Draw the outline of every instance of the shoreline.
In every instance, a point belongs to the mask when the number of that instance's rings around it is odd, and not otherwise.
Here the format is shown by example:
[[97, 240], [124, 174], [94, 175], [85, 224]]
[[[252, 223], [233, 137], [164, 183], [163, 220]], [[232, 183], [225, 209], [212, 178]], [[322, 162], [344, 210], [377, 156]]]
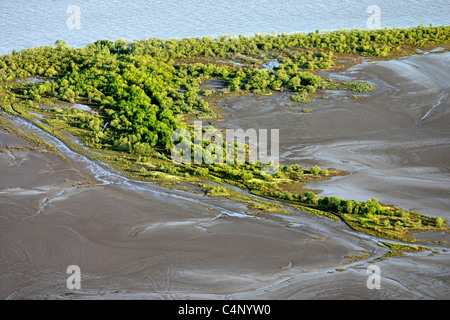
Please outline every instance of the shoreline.
[[[152, 196], [144, 189], [110, 185], [84, 188], [81, 180], [80, 188], [37, 188], [43, 192], [50, 192], [43, 213], [31, 217], [23, 216], [22, 210], [9, 210], [8, 224], [3, 226], [2, 234], [14, 240], [31, 262], [30, 267], [42, 268], [42, 276], [49, 280], [39, 280], [30, 286], [0, 294], [6, 299], [163, 299], [171, 298], [244, 299], [257, 296], [263, 299], [290, 297], [304, 299], [319, 297], [340, 297], [342, 293], [337, 288], [345, 291], [348, 298], [352, 297], [348, 286], [356, 286], [361, 297], [374, 298], [373, 293], [364, 288], [365, 279], [363, 266], [373, 259], [386, 253], [377, 243], [376, 238], [352, 231], [339, 222], [303, 214], [292, 216], [262, 216], [256, 219], [250, 216], [235, 216], [218, 211], [214, 204], [225, 204], [233, 211], [239, 212], [243, 206], [229, 200], [195, 195], [199, 199], [179, 204], [180, 198], [170, 204], [158, 194]], [[121, 273], [132, 266], [151, 262], [146, 255], [164, 257], [154, 245], [162, 244], [163, 251], [168, 249], [163, 243], [169, 239], [178, 245], [169, 248], [188, 252], [188, 256], [169, 254], [167, 263], [193, 261], [198, 259], [204, 269], [206, 261], [197, 252], [199, 245], [206, 250], [213, 250], [208, 256], [217, 251], [217, 244], [232, 255], [227, 258], [221, 257], [222, 264], [208, 267], [208, 273], [201, 269], [187, 273], [185, 268], [169, 275], [178, 284], [164, 289], [164, 283], [143, 281], [140, 286], [130, 285], [130, 281], [137, 283], [146, 268], [138, 267], [139, 272]], [[63, 264], [74, 260], [83, 261], [83, 270], [89, 273], [80, 293], [73, 293], [65, 288]], [[247, 242], [254, 251], [247, 270], [250, 274], [244, 277], [236, 274], [232, 264], [246, 261], [234, 255], [243, 250], [242, 245]], [[49, 241], [54, 242], [56, 237], [59, 246], [67, 247], [65, 255], [61, 250], [53, 260], [44, 262], [40, 258], [42, 245]], [[115, 261], [121, 257], [122, 248], [142, 256], [124, 269]], [[26, 175], [29, 179], [31, 172], [38, 173], [30, 157], [34, 151], [17, 151], [16, 159], [23, 158], [32, 171]], [[418, 297], [413, 293], [389, 284], [388, 289], [393, 298], [401, 296]], [[361, 255], [358, 250], [369, 250], [371, 256], [348, 265], [345, 255]], [[221, 283], [229, 283], [222, 294], [217, 292], [213, 283], [208, 284], [208, 279], [217, 278], [220, 273]], [[73, 153], [73, 160], [63, 166], [80, 166], [82, 177], [86, 176], [86, 165], [78, 162], [79, 154]], [[8, 193], [12, 199], [25, 196], [31, 199], [42, 195], [29, 192], [26, 187], [18, 193]], [[315, 288], [322, 288], [311, 295], [308, 290], [294, 293], [286, 288], [306, 288], [305, 278]], [[333, 295], [321, 286], [324, 276], [336, 285]], [[168, 194], [185, 192], [159, 187], [150, 182], [150, 189], [156, 188]], [[39, 239], [34, 246], [20, 244], [33, 235]], [[2, 265], [3, 274], [7, 275], [16, 262], [7, 259], [9, 266]], [[100, 213], [92, 208], [102, 208], [95, 203], [109, 204]], [[444, 253], [442, 245], [433, 245], [434, 249]], [[392, 260], [396, 261], [401, 258], [386, 259], [382, 264], [389, 264]], [[8, 281], [2, 288], [7, 289], [15, 284]], [[63, 179], [68, 175], [59, 169], [51, 175], [61, 172]], [[170, 209], [175, 205], [183, 207], [182, 211]], [[6, 252], [13, 248], [4, 241]], [[184, 214], [188, 208], [195, 209], [188, 215]], [[61, 230], [72, 230], [65, 237]], [[23, 232], [18, 230], [26, 230], [28, 236], [23, 239]], [[94, 258], [100, 254], [104, 257], [101, 261]], [[207, 215], [202, 219], [197, 215], [201, 212]], [[190, 241], [198, 238], [200, 242], [194, 242], [191, 247]], [[297, 256], [299, 260], [284, 260]], [[14, 212], [21, 213], [18, 217], [13, 217]], [[219, 238], [211, 243], [211, 236]], [[361, 282], [354, 282], [356, 274]], [[434, 258], [429, 258], [427, 263], [433, 263]], [[24, 201], [34, 207], [33, 201]], [[66, 194], [59, 194], [62, 190], [67, 190]], [[43, 229], [49, 238], [43, 237]], [[146, 186], [145, 182], [134, 182]], [[39, 178], [39, 184], [46, 183]], [[17, 146], [17, 142], [7, 144]], [[51, 167], [55, 168], [55, 159]], [[34, 229], [27, 229], [28, 224]], [[230, 244], [223, 243], [232, 240]], [[147, 247], [156, 240], [155, 244]]]
[[[93, 160], [100, 161], [105, 164], [123, 174], [124, 174], [130, 178], [146, 181], [153, 181], [158, 182], [162, 185], [170, 187], [186, 180], [181, 177], [177, 174], [173, 174], [164, 170], [162, 172], [168, 173], [162, 176], [158, 173], [155, 175], [153, 172], [149, 177], [145, 177], [141, 174], [136, 173], [136, 169], [133, 169], [134, 161], [139, 162], [141, 157], [136, 159], [132, 156], [130, 157], [127, 155], [120, 152], [113, 152], [109, 155], [108, 152], [104, 155], [104, 150], [89, 147], [86, 139], [83, 135], [83, 133], [73, 131], [61, 130], [61, 134], [59, 129], [64, 129], [63, 127], [61, 128], [59, 123], [54, 124], [46, 120], [40, 121], [45, 116], [44, 114], [36, 119], [28, 113], [29, 111], [23, 104], [19, 107], [15, 106], [13, 108], [11, 103], [10, 107], [13, 115], [19, 115], [24, 118], [31, 123], [35, 125], [41, 129], [46, 131], [64, 143], [68, 147], [77, 152], [89, 157]], [[226, 197], [230, 199], [238, 201], [251, 206], [251, 207], [258, 208], [259, 213], [268, 212], [279, 211], [275, 205], [275, 209], [268, 201], [264, 206], [262, 203], [258, 204], [252, 203], [248, 202], [245, 196], [243, 197], [238, 195], [237, 197], [233, 196], [228, 196], [225, 194], [229, 193], [224, 188], [220, 188], [223, 190], [218, 190]], [[387, 230], [385, 231], [375, 231], [375, 233], [382, 237], [386, 237], [388, 239], [401, 239], [408, 242], [410, 241], [414, 241], [414, 237], [411, 238], [411, 233], [408, 229], [408, 234], [404, 234], [403, 231], [400, 233], [396, 232], [392, 233], [393, 229], [392, 231]], [[373, 231], [368, 229], [362, 225], [358, 225], [358, 223], [352, 218], [347, 221], [350, 216], [345, 217], [339, 214], [337, 216], [345, 221], [349, 224], [353, 224], [357, 230], [371, 234], [374, 234]], [[317, 180], [314, 176], [311, 180], [311, 178], [306, 178], [306, 183], [312, 185], [315, 183], [310, 181], [326, 181], [335, 176], [348, 173], [348, 171], [341, 172], [333, 169], [333, 173], [328, 177], [319, 177]], [[246, 92], [242, 96], [242, 94], [235, 96], [236, 99], [244, 99], [244, 102], [247, 97], [251, 100], [252, 99], [272, 99], [273, 96], [278, 94], [277, 93], [273, 93], [269, 95], [250, 95], [250, 98]], [[249, 187], [250, 193], [266, 198], [270, 200], [278, 201], [283, 204], [289, 205], [293, 201], [287, 201], [287, 204], [283, 200], [283, 198], [277, 196], [274, 198], [272, 194], [267, 195], [257, 192], [256, 192]], [[315, 206], [310, 210], [309, 206], [304, 206], [301, 200], [297, 207], [303, 209], [301, 210], [314, 211], [316, 215], [316, 213], [322, 214], [329, 215], [327, 208], [323, 208]], [[425, 220], [423, 221], [427, 224], [420, 228], [420, 220], [419, 222], [419, 226], [416, 225], [412, 228], [413, 232], [417, 229], [422, 231], [432, 229], [429, 224], [428, 218], [424, 216]], [[245, 183], [241, 183], [232, 179], [225, 179], [224, 181], [233, 185], [236, 185], [244, 190], [248, 188], [248, 187]], [[215, 175], [213, 176], [209, 176], [205, 179], [194, 179], [193, 181], [210, 181], [222, 183], [219, 176]], [[375, 91], [371, 93], [364, 93], [364, 96], [359, 97], [369, 97], [378, 93], [382, 93], [386, 90], [386, 86], [380, 89], [377, 85]], [[345, 72], [354, 73], [353, 69], [359, 69], [363, 65], [357, 65], [343, 71], [340, 73]], [[149, 171], [151, 172], [154, 165], [153, 164], [146, 168], [142, 166], [140, 172], [142, 173], [142, 170]], [[160, 155], [161, 157], [157, 156], [156, 158], [160, 158], [163, 159], [162, 164], [158, 165], [160, 166], [166, 162], [165, 157]], [[300, 189], [307, 191], [307, 188], [303, 189], [305, 182], [299, 184]], [[86, 146], [80, 146], [81, 139], [85, 140]], [[339, 91], [337, 98], [338, 97], [346, 94], [345, 92]], [[343, 78], [350, 81], [354, 78], [348, 76]], [[389, 60], [388, 62], [396, 63], [400, 60]], [[333, 219], [337, 212], [330, 212]], [[201, 188], [206, 192], [208, 196], [209, 194], [208, 189]], [[223, 118], [224, 113], [220, 113], [219, 118]], [[124, 158], [128, 158], [124, 163], [118, 160], [124, 160]], [[326, 172], [326, 176], [328, 176], [328, 170], [320, 170]], [[389, 207], [383, 207], [387, 210], [390, 210], [390, 204]], [[326, 95], [330, 90], [329, 90], [322, 93]], [[43, 123], [43, 121], [51, 125], [49, 126]], [[445, 48], [440, 49], [446, 53]], [[309, 104], [313, 104], [317, 101], [315, 100]], [[233, 104], [233, 108], [235, 108], [237, 104]], [[222, 195], [220, 194], [210, 195], [217, 196]], [[282, 94], [283, 98], [285, 98], [285, 94]], [[127, 163], [130, 159], [132, 163]], [[280, 209], [280, 212], [284, 211], [284, 209]], [[347, 82], [350, 83], [359, 83], [357, 82]], [[316, 132], [315, 127], [312, 131]], [[334, 138], [335, 133], [331, 134]], [[406, 215], [410, 213], [405, 211]], [[234, 98], [229, 98], [225, 100], [233, 99]], [[379, 80], [376, 84], [380, 84]], [[234, 97], [234, 93], [230, 96]], [[56, 130], [58, 130], [58, 134], [56, 134]], [[192, 184], [192, 180], [188, 179]], [[290, 190], [285, 192], [290, 193]], [[364, 204], [364, 201], [359, 203]], [[385, 62], [383, 59], [381, 63]], [[58, 111], [56, 108], [56, 112], [62, 112]], [[172, 169], [176, 172], [178, 170]], [[418, 215], [417, 217], [422, 217], [422, 216]], [[216, 171], [217, 167], [213, 170]], [[411, 212], [416, 215], [417, 213]], [[334, 72], [333, 75], [337, 75]], [[324, 96], [320, 97], [324, 99]], [[220, 107], [219, 110], [223, 110]], [[5, 111], [9, 111], [6, 108]], [[321, 182], [315, 182], [319, 184]], [[256, 210], [255, 214], [258, 213]], [[75, 136], [80, 136], [76, 138]], [[73, 114], [75, 111], [72, 111]], [[311, 159], [311, 156], [308, 157]], [[423, 220], [423, 218], [419, 219]], [[436, 222], [437, 225], [437, 219]]]
[[[14, 254], [15, 248], [21, 248], [28, 262], [24, 265], [19, 261], [6, 259], [1, 266], [3, 276], [9, 275], [10, 280], [3, 282], [1, 296], [8, 299], [35, 298], [40, 299], [51, 298], [64, 299], [64, 282], [59, 281], [48, 287], [53, 281], [43, 281], [41, 285], [36, 283], [13, 292], [3, 291], [15, 284], [10, 281], [19, 276], [24, 281], [25, 270], [29, 268], [42, 268], [42, 276], [50, 278], [47, 268], [51, 271], [60, 266], [56, 279], [64, 279], [63, 264], [73, 260], [81, 262], [83, 268], [90, 276], [82, 281], [87, 288], [79, 298], [107, 297], [109, 292], [111, 298], [125, 297], [133, 291], [127, 292], [120, 291], [118, 295], [105, 288], [114, 283], [113, 288], [124, 280], [110, 272], [116, 269], [120, 275], [121, 266], [109, 259], [120, 259], [121, 248], [128, 248], [125, 252], [137, 254], [137, 260], [133, 265], [165, 257], [164, 251], [170, 248], [180, 252], [179, 256], [172, 253], [167, 257], [188, 265], [201, 257], [197, 251], [199, 246], [217, 253], [217, 245], [221, 246], [225, 251], [211, 261], [212, 266], [207, 269], [211, 272], [222, 264], [213, 261], [227, 261], [224, 268], [232, 261], [240, 261], [239, 255], [234, 257], [248, 245], [254, 252], [247, 272], [262, 273], [255, 279], [248, 278], [245, 282], [247, 286], [254, 281], [272, 283], [272, 272], [283, 266], [285, 257], [300, 252], [305, 252], [302, 259], [292, 263], [294, 270], [276, 271], [276, 277], [295, 272], [298, 264], [305, 267], [317, 260], [309, 252], [318, 251], [307, 247], [326, 249], [332, 262], [329, 268], [344, 261], [343, 255], [352, 253], [353, 244], [340, 241], [338, 246], [327, 240], [314, 240], [313, 237], [323, 236], [327, 227], [315, 217], [299, 216], [300, 220], [318, 223], [318, 229], [298, 229], [295, 225], [287, 228], [267, 218], [255, 218], [245, 215], [235, 215], [220, 208], [222, 203], [228, 208], [239, 212], [241, 206], [231, 201], [197, 195], [198, 200], [191, 199], [187, 202], [180, 197], [174, 202], [161, 201], [161, 195], [152, 195], [143, 189], [118, 185], [108, 185], [84, 188], [82, 179], [78, 187], [68, 188], [63, 185], [72, 184], [77, 181], [76, 175], [67, 182], [61, 178], [67, 179], [66, 169], [62, 170], [58, 166], [69, 167], [83, 165], [75, 161], [55, 166], [56, 157], [48, 163], [57, 170], [51, 170], [48, 182], [52, 181], [52, 186], [43, 187], [45, 180], [39, 179], [39, 184], [33, 189], [23, 187], [15, 192], [9, 191], [1, 197], [3, 208], [9, 207], [8, 211], [2, 211], [2, 217], [8, 222], [2, 225], [2, 235], [15, 240], [11, 242], [3, 240], [5, 254]], [[24, 158], [20, 170], [30, 179], [32, 172], [41, 174], [33, 160], [35, 151], [17, 151], [16, 159]], [[17, 207], [18, 202], [9, 202], [19, 196], [22, 203], [31, 208], [40, 203], [45, 204], [41, 213], [31, 215]], [[52, 259], [41, 260], [43, 253], [56, 248], [49, 244], [56, 242], [60, 248]], [[22, 264], [20, 275], [15, 276], [7, 270], [12, 270], [16, 263]], [[106, 276], [103, 272], [105, 263], [109, 265], [107, 284], [100, 280]], [[43, 160], [48, 156], [36, 154], [40, 157], [41, 168], [48, 167]], [[271, 234], [273, 239], [265, 239], [257, 234]], [[155, 297], [165, 297], [164, 290], [159, 290]], [[236, 283], [231, 286], [227, 294], [237, 290]], [[172, 191], [160, 187], [161, 191], [174, 196]], [[348, 237], [328, 232], [330, 237]], [[108, 259], [100, 261], [94, 257], [100, 255]], [[183, 268], [177, 277], [185, 278]], [[2, 132], [2, 141], [9, 141], [10, 137], [5, 137]], [[327, 261], [325, 257], [319, 257], [318, 262]], [[132, 279], [146, 269], [142, 269], [137, 275], [129, 274]], [[239, 279], [233, 272], [228, 277]], [[204, 218], [199, 220], [199, 212], [203, 212]], [[222, 255], [228, 251], [230, 255], [227, 259]], [[29, 273], [28, 282], [32, 280], [33, 273]], [[177, 290], [166, 294], [176, 296]], [[9, 143], [19, 144], [17, 138]], [[28, 243], [26, 239], [33, 239], [34, 244]], [[156, 258], [148, 260], [148, 253]], [[221, 242], [224, 236], [229, 244]], [[42, 190], [38, 193], [30, 192], [33, 190]], [[174, 210], [174, 205], [183, 209]], [[91, 297], [90, 289], [96, 292]], [[336, 245], [335, 253], [330, 249]], [[151, 184], [150, 189], [159, 187]], [[63, 183], [60, 188], [54, 184]], [[331, 224], [332, 231], [337, 227]], [[306, 246], [309, 238], [312, 243]], [[55, 175], [62, 177], [55, 180]], [[82, 170], [81, 177], [86, 175]], [[119, 210], [125, 206], [127, 210]], [[202, 264], [207, 263], [201, 258]], [[172, 231], [169, 236], [167, 230]], [[163, 246], [157, 249], [158, 244]], [[57, 295], [50, 293], [56, 291]]]
[[[302, 115], [284, 108], [285, 100], [282, 96], [255, 98], [250, 103], [246, 103], [245, 99], [231, 98], [226, 112], [231, 118], [220, 123], [221, 127], [230, 126], [246, 128], [251, 126], [252, 117], [263, 123], [260, 127], [273, 128], [277, 126], [285, 131], [286, 142], [280, 147], [281, 162], [286, 164], [299, 163], [305, 166], [316, 165], [325, 168], [334, 168], [350, 172], [349, 176], [335, 177], [331, 181], [314, 182], [307, 185], [313, 189], [335, 188], [320, 194], [330, 196], [337, 195], [343, 198], [364, 201], [373, 196], [385, 203], [396, 204], [395, 199], [383, 199], [383, 192], [373, 193], [366, 191], [355, 198], [350, 197], [348, 192], [344, 193], [339, 191], [341, 180], [350, 180], [354, 177], [362, 174], [361, 170], [367, 170], [372, 167], [380, 167], [385, 159], [375, 157], [370, 158], [377, 153], [373, 152], [362, 154], [365, 148], [377, 149], [385, 145], [395, 147], [397, 142], [389, 142], [389, 136], [383, 133], [383, 129], [403, 140], [403, 149], [407, 150], [408, 146], [415, 148], [416, 142], [422, 149], [432, 151], [449, 145], [441, 128], [442, 135], [430, 125], [423, 124], [419, 128], [416, 124], [426, 112], [416, 108], [411, 110], [401, 111], [394, 108], [387, 110], [386, 105], [392, 104], [385, 97], [370, 110], [366, 108], [384, 94], [392, 92], [397, 95], [396, 88], [387, 83], [383, 84], [383, 80], [374, 82], [379, 88], [367, 94], [364, 98], [356, 100], [347, 99], [344, 93], [329, 93], [324, 95], [329, 99], [323, 100], [319, 98], [313, 102], [305, 104], [304, 107], [312, 106], [314, 110], [313, 114]], [[444, 155], [434, 160], [421, 151], [421, 157], [428, 162], [424, 165], [413, 167], [399, 167], [395, 162], [391, 164], [391, 175], [395, 176], [394, 169], [401, 176], [408, 177], [416, 175], [419, 182], [424, 179], [420, 175], [430, 174], [430, 183], [440, 176], [439, 172], [434, 173], [432, 168], [436, 166], [444, 168], [444, 175], [448, 174]], [[340, 72], [345, 75], [345, 80], [361, 79], [361, 74], [355, 75], [362, 68], [374, 69], [379, 62]], [[376, 119], [375, 123], [386, 123], [379, 128], [363, 118], [363, 111]], [[335, 117], [343, 129], [330, 126], [325, 117]], [[445, 204], [440, 210], [428, 214], [448, 218]], [[270, 106], [271, 118], [274, 114], [274, 122], [264, 115], [268, 108], [260, 108], [263, 104]], [[436, 136], [437, 131], [437, 138], [424, 139], [421, 135], [432, 133]], [[391, 154], [392, 161], [400, 161], [401, 154]], [[366, 128], [365, 132], [361, 131], [355, 122], [362, 122]], [[379, 176], [385, 175], [382, 170], [373, 174], [374, 181]], [[403, 204], [402, 208], [409, 210], [418, 208]], [[359, 188], [353, 188], [351, 193], [358, 195]], [[295, 134], [300, 137], [296, 140], [289, 138]], [[371, 80], [363, 74], [363, 81]], [[419, 212], [428, 213], [421, 206]], [[250, 110], [242, 112], [243, 105]], [[284, 129], [290, 127], [297, 128], [297, 133], [292, 129]], [[231, 106], [236, 104], [241, 106], [237, 109]], [[441, 176], [440, 181], [445, 183], [446, 179]], [[296, 120], [289, 121], [288, 116]], [[365, 186], [358, 184], [363, 190]], [[390, 78], [397, 79], [392, 74]], [[389, 119], [385, 117], [392, 113]], [[319, 128], [329, 128], [328, 131]], [[406, 115], [406, 119], [399, 120]], [[393, 101], [399, 101], [398, 97]], [[421, 56], [411, 56], [416, 58]]]
[[[380, 238], [353, 231], [339, 221], [302, 213], [289, 215], [263, 214], [253, 217], [242, 213], [248, 205], [219, 197], [210, 197], [181, 190], [173, 190], [119, 175], [116, 180], [110, 178], [111, 170], [103, 167], [102, 176], [92, 165], [96, 162], [72, 151], [67, 144], [60, 157], [46, 149], [33, 149], [31, 144], [1, 130], [0, 167], [8, 179], [2, 181], [0, 197], [2, 204], [1, 217], [2, 253], [5, 258], [0, 264], [2, 283], [0, 294], [4, 299], [115, 299], [143, 298], [168, 299], [209, 298], [213, 299], [242, 298], [280, 299], [349, 298], [438, 299], [446, 297], [449, 274], [445, 266], [448, 256], [448, 244], [437, 242], [448, 238], [448, 234], [421, 234], [433, 251], [390, 258], [377, 263], [383, 268], [383, 290], [377, 292], [366, 288], [366, 269], [371, 260], [386, 255], [386, 249], [379, 246]], [[263, 127], [264, 121], [280, 119], [295, 119], [294, 112], [283, 109], [286, 100], [276, 96], [232, 98], [242, 104], [240, 111], [251, 115], [248, 123], [252, 124], [258, 116]], [[345, 116], [364, 114], [364, 110], [348, 110], [346, 106], [332, 107], [325, 105], [329, 99], [309, 103], [324, 102], [311, 114], [302, 114], [301, 128], [305, 128], [303, 137], [312, 137], [317, 128], [323, 128], [324, 115], [345, 112]], [[65, 287], [65, 267], [75, 262], [80, 264], [83, 276], [83, 290], [75, 293]], [[423, 112], [423, 105], [412, 109], [406, 120], [401, 118], [402, 110], [392, 109], [396, 116], [387, 120], [386, 128], [399, 120], [399, 125], [411, 125]], [[376, 96], [384, 92], [397, 92], [395, 86], [386, 85], [386, 89], [373, 92], [361, 100], [345, 99], [345, 93], [334, 95], [335, 101], [348, 100], [363, 109], [366, 100], [377, 101]], [[326, 149], [330, 145], [329, 132], [318, 130], [323, 136], [310, 141]], [[251, 108], [258, 108], [261, 101], [272, 110], [269, 120], [261, 109], [257, 114]], [[305, 149], [301, 144], [298, 149], [283, 153], [286, 160], [295, 160], [295, 152], [303, 153]], [[426, 127], [428, 122], [445, 124], [447, 122], [432, 115], [420, 124]], [[353, 127], [344, 129], [337, 139], [350, 139]], [[349, 264], [349, 256], [363, 256], [362, 252], [371, 256]], [[383, 119], [386, 109], [368, 113], [377, 119]], [[221, 125], [229, 121], [247, 121], [235, 113], [233, 118], [226, 118]], [[369, 133], [380, 133], [383, 129], [367, 126]], [[418, 261], [428, 275], [416, 270]], [[46, 134], [42, 128], [34, 128], [37, 134]], [[298, 132], [292, 131], [291, 139], [298, 139]], [[359, 162], [375, 168], [377, 163]], [[280, 106], [270, 105], [267, 101], [276, 101]], [[320, 155], [323, 164], [330, 160]], [[440, 133], [435, 127], [428, 132]], [[340, 163], [351, 167], [354, 162]], [[335, 180], [352, 178], [353, 174]], [[70, 153], [70, 162], [63, 161]], [[313, 123], [312, 131], [306, 126]], [[66, 144], [53, 136], [58, 143]], [[410, 274], [399, 272], [408, 269]]]

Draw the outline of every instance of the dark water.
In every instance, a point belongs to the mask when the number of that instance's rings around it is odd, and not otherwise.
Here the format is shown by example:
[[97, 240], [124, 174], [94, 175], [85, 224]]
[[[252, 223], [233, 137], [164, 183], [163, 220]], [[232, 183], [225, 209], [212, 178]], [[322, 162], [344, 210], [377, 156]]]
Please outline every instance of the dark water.
[[[348, 1], [312, 1], [286, 0], [280, 1], [258, 0], [237, 1], [179, 0], [94, 1], [88, 0], [1, 0], [0, 5], [0, 55], [35, 46], [53, 45], [56, 40], [62, 39], [74, 46], [82, 46], [100, 39], [124, 39], [131, 40], [153, 38], [175, 38], [229, 35], [252, 35], [257, 33], [322, 31], [355, 28], [368, 29], [367, 19], [374, 13], [367, 8], [373, 5], [379, 6], [380, 18], [380, 27], [409, 27], [422, 25], [449, 25], [450, 1], [446, 0], [428, 1], [408, 0], [396, 1], [380, 0]], [[73, 20], [75, 11], [71, 11], [70, 6], [76, 6], [79, 10], [78, 20]], [[67, 25], [68, 22], [80, 22], [73, 28], [74, 24]]]

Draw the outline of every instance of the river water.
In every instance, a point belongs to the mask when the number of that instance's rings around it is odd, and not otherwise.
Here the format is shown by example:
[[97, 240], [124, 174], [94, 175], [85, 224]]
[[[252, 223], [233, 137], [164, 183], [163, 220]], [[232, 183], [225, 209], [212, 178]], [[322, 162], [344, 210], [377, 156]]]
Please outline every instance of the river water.
[[53, 45], [57, 39], [63, 39], [71, 46], [82, 46], [100, 39], [123, 39], [132, 40], [153, 38], [175, 38], [232, 35], [252, 35], [257, 33], [326, 31], [355, 28], [365, 29], [373, 25], [370, 17], [378, 11], [368, 10], [370, 6], [377, 6], [379, 9], [379, 28], [410, 27], [421, 25], [449, 25], [450, 2], [446, 0], [424, 1], [412, 0], [390, 1], [386, 0], [340, 1], [311, 1], [293, 0], [273, 1], [267, 0], [227, 1], [190, 0], [186, 1], [174, 0], [97, 1], [83, 0], [1, 0], [0, 5], [0, 55], [35, 46]]

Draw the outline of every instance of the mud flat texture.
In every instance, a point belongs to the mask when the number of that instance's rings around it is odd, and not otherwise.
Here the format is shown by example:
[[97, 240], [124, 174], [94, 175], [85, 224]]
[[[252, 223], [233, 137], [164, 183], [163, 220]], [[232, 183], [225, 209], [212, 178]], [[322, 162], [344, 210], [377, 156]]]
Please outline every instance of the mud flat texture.
[[[383, 254], [383, 249], [348, 230], [340, 222], [302, 214], [290, 216], [289, 220], [281, 216], [274, 219], [253, 217], [245, 214], [246, 207], [221, 198], [209, 198], [202, 195], [166, 189], [154, 184], [129, 180], [59, 146], [70, 163], [53, 154], [37, 150], [27, 150], [23, 148], [31, 145], [2, 130], [0, 136], [2, 151], [0, 155], [1, 180], [0, 189], [0, 225], [1, 257], [0, 296], [4, 299], [23, 299], [124, 298], [128, 299], [151, 298], [159, 299], [174, 298], [224, 298], [234, 293], [254, 290], [293, 276], [315, 270], [332, 269], [347, 262], [343, 256], [367, 249], [375, 254]], [[79, 265], [81, 272], [81, 290], [67, 290], [66, 282], [69, 275], [65, 272], [69, 265]], [[22, 130], [33, 130], [19, 121], [18, 126]], [[41, 132], [43, 138], [55, 143], [47, 134]]]
[[[352, 231], [339, 221], [298, 212], [291, 215], [272, 214], [256, 217], [245, 215], [246, 207], [222, 198], [212, 198], [179, 190], [170, 190], [154, 184], [130, 180], [71, 151], [47, 134], [13, 117], [7, 116], [19, 129], [36, 133], [57, 148], [69, 161], [51, 153], [25, 148], [31, 144], [4, 130], [0, 132], [0, 299], [369, 299], [447, 299], [450, 280], [448, 245], [434, 244], [435, 254], [428, 251], [388, 259], [375, 263], [381, 268], [381, 290], [367, 289], [368, 268], [372, 259], [383, 256], [388, 249], [377, 245], [379, 239]], [[312, 108], [310, 115], [285, 107], [290, 100], [283, 94], [257, 98], [233, 98], [223, 102], [229, 118], [221, 124], [228, 128], [280, 128], [282, 163], [317, 164], [351, 171], [352, 175], [314, 186], [330, 194], [364, 200], [371, 196], [428, 214], [448, 217], [449, 161], [448, 101], [445, 96], [448, 92], [448, 54], [424, 56], [414, 56], [396, 61], [365, 64], [331, 76], [370, 81], [379, 88], [362, 99], [348, 99], [348, 92], [330, 92], [324, 95], [329, 99], [320, 99], [299, 108]], [[81, 289], [68, 289], [66, 268], [75, 264], [81, 269]], [[423, 233], [423, 238], [448, 242], [448, 234]], [[351, 263], [346, 255], [361, 256], [366, 257]]]
[[[284, 164], [298, 163], [306, 167], [313, 165], [350, 171], [351, 175], [335, 178], [331, 181], [312, 183], [309, 187], [322, 190], [324, 196], [337, 196], [342, 198], [365, 201], [373, 197], [386, 204], [393, 204], [405, 209], [417, 211], [429, 215], [450, 218], [450, 131], [449, 127], [450, 121], [450, 52], [409, 56], [398, 60], [364, 63], [338, 73], [321, 73], [337, 81], [365, 81], [377, 86], [376, 90], [363, 94], [346, 91], [329, 91], [322, 93], [312, 102], [287, 106], [292, 103], [287, 93], [251, 98], [231, 98], [222, 102], [228, 118], [219, 125], [224, 128], [280, 129], [280, 162]], [[313, 109], [308, 113], [302, 113], [306, 109]], [[355, 99], [351, 95], [360, 97]]]

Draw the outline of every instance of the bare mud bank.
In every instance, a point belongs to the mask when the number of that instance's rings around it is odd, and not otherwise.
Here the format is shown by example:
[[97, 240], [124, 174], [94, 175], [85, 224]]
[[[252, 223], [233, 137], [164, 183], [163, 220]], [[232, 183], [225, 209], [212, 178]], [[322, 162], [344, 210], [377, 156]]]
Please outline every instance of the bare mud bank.
[[[356, 99], [348, 97], [356, 93], [345, 91], [330, 91], [320, 94], [314, 101], [294, 106], [285, 92], [268, 96], [248, 98], [231, 98], [222, 102], [225, 112], [229, 117], [219, 124], [222, 128], [280, 129], [280, 163], [287, 164], [299, 163], [304, 166], [318, 165], [325, 168], [330, 167], [352, 172], [348, 176], [335, 178], [331, 181], [312, 183], [308, 187], [324, 190], [322, 195], [365, 201], [373, 196], [383, 203], [397, 205], [402, 208], [417, 211], [425, 214], [449, 218], [450, 194], [450, 132], [448, 128], [450, 121], [449, 95], [450, 91], [450, 53], [417, 55], [396, 60], [361, 64], [342, 72], [323, 74], [337, 81], [365, 81], [376, 85], [377, 89]], [[311, 113], [303, 113], [302, 109], [312, 109]]]

